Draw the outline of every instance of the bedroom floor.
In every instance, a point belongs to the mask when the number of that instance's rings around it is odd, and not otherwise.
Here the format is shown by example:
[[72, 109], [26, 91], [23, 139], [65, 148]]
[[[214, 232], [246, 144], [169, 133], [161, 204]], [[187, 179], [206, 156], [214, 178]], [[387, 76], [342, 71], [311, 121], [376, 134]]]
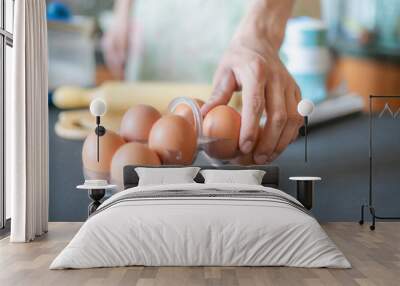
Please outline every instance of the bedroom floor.
[[70, 270], [48, 270], [49, 264], [79, 229], [82, 223], [50, 223], [48, 234], [30, 244], [9, 244], [8, 237], [0, 241], [0, 285], [59, 285], [138, 285], [142, 286], [153, 285], [166, 285], [170, 286], [185, 285], [320, 285], [386, 285], [399, 285], [400, 261], [400, 222], [377, 223], [377, 228], [375, 232], [369, 230], [368, 225], [360, 226], [355, 223], [335, 223], [323, 224], [324, 229], [352, 263], [353, 268], [349, 270], [329, 269], [310, 269], [275, 267], [133, 267], [106, 269]]

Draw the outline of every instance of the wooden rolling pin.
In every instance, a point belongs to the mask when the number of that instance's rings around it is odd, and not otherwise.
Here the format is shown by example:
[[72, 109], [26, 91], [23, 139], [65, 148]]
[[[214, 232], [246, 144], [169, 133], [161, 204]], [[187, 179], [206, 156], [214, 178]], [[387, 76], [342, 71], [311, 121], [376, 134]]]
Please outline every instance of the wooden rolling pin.
[[[157, 108], [160, 112], [164, 113], [172, 99], [183, 96], [193, 98], [198, 98], [206, 101], [212, 93], [212, 86], [203, 84], [190, 84], [178, 83], [156, 82], [134, 82], [130, 83], [114, 81], [110, 81], [103, 84], [99, 87], [92, 89], [87, 89], [69, 86], [61, 87], [54, 92], [53, 99], [54, 105], [62, 109], [87, 108], [92, 100], [96, 97], [100, 97], [107, 102], [107, 111], [118, 112], [124, 112], [131, 107], [140, 104], [147, 104]], [[236, 108], [240, 107], [241, 100], [240, 96], [235, 95], [229, 104]]]

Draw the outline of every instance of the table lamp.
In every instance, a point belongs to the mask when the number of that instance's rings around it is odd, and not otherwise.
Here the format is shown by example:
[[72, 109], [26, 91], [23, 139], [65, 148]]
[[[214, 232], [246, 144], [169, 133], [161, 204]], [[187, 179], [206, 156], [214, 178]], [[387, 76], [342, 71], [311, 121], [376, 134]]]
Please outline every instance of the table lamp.
[[99, 137], [104, 135], [106, 131], [105, 127], [100, 125], [100, 117], [104, 115], [106, 112], [106, 104], [102, 99], [96, 98], [91, 102], [90, 107], [90, 111], [92, 115], [96, 117], [96, 127], [95, 132], [97, 136], [97, 160], [99, 163], [99, 147], [100, 149], [99, 142]]
[[[85, 184], [77, 186], [77, 189], [87, 190], [89, 197], [92, 201], [88, 207], [88, 214], [89, 216], [96, 211], [99, 206], [101, 205], [101, 201], [104, 197], [107, 189], [113, 189], [117, 186], [108, 184], [106, 180], [91, 179], [89, 180], [85, 180]], [[95, 133], [97, 136], [97, 162], [99, 162], [100, 146], [99, 147], [100, 139], [99, 141], [100, 136], [104, 136], [106, 132], [105, 127], [100, 125], [100, 119], [106, 112], [106, 103], [102, 99], [96, 98], [91, 102], [90, 107], [90, 111], [92, 115], [96, 117], [96, 124]]]
[[299, 103], [297, 107], [298, 113], [302, 116], [304, 117], [304, 126], [305, 146], [305, 162], [307, 162], [307, 144], [308, 122], [308, 118], [312, 113], [314, 109], [314, 105], [313, 102], [307, 99], [302, 99]]

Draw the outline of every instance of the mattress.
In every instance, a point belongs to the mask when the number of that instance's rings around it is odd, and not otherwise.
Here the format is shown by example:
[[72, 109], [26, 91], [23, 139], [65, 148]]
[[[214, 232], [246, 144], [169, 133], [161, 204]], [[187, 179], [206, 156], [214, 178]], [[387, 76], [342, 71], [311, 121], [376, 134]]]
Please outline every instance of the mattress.
[[138, 265], [151, 266], [277, 266], [351, 268], [350, 263], [327, 235], [316, 220], [296, 199], [277, 189], [255, 185], [225, 184], [204, 184], [192, 183], [188, 184], [145, 186], [135, 187], [116, 194], [104, 202], [99, 208], [84, 224], [72, 240], [50, 265], [50, 269], [113, 267]]

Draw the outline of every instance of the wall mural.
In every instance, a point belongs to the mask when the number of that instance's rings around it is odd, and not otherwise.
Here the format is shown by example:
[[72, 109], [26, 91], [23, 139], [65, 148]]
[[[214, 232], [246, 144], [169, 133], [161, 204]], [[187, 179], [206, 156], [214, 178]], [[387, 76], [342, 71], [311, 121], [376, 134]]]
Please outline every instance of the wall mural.
[[[175, 5], [175, 0], [154, 4], [150, 1], [118, 1], [114, 2], [135, 2], [134, 6], [119, 8], [110, 1], [89, 1], [63, 0], [48, 2], [49, 87], [51, 91], [49, 108], [50, 140], [50, 219], [56, 221], [73, 221], [87, 219], [86, 207], [90, 202], [85, 191], [76, 191], [76, 186], [87, 180], [105, 180], [110, 188], [123, 190], [123, 166], [133, 164], [163, 166], [177, 165], [244, 166], [254, 165], [254, 150], [245, 156], [238, 151], [238, 138], [242, 107], [242, 98], [239, 92], [233, 95], [228, 105], [214, 108], [203, 118], [198, 111], [213, 92], [212, 77], [243, 16], [245, 1], [191, 1], [186, 5]], [[299, 137], [291, 142], [283, 152], [264, 163], [279, 167], [279, 187], [295, 197], [297, 191], [298, 179], [306, 177], [323, 178], [316, 186], [312, 212], [322, 221], [358, 221], [360, 217], [360, 201], [368, 196], [368, 94], [373, 93], [384, 95], [399, 94], [398, 77], [398, 40], [393, 9], [386, 10], [390, 5], [367, 6], [362, 9], [352, 2], [345, 5], [322, 3], [319, 7], [298, 1], [301, 13], [293, 16], [304, 16], [303, 12], [321, 7], [321, 19], [294, 17], [289, 20], [279, 55], [282, 63], [295, 80], [301, 91], [301, 97], [312, 101], [316, 105], [311, 117], [298, 110], [308, 128], [301, 128]], [[400, 163], [400, 150], [393, 147], [394, 142], [399, 140], [400, 132], [388, 131], [386, 135], [373, 133], [388, 144], [376, 145], [374, 164], [382, 163], [385, 174], [377, 173], [376, 190], [384, 189], [382, 203], [380, 198], [374, 201], [374, 207], [386, 206], [388, 214], [400, 215], [395, 212], [400, 193], [393, 189], [398, 183], [391, 180], [393, 166]], [[374, 105], [374, 119], [400, 118], [400, 105], [388, 99]], [[107, 111], [99, 117], [104, 130], [96, 135], [96, 114], [90, 113], [90, 104], [95, 99], [104, 100]], [[172, 17], [164, 11], [174, 11], [183, 17]], [[200, 3], [190, 14], [186, 9], [195, 3]], [[189, 20], [182, 29], [178, 29], [186, 16]], [[260, 123], [260, 131], [267, 118], [263, 116]], [[379, 6], [377, 14], [369, 14]], [[371, 21], [364, 30], [365, 20]], [[107, 190], [104, 195], [106, 199], [111, 192]], [[384, 129], [373, 128], [383, 134]], [[364, 13], [372, 16], [366, 20]], [[350, 26], [347, 19], [354, 19]], [[331, 48], [336, 51], [332, 58]], [[352, 47], [360, 48], [351, 52]], [[216, 18], [220, 21], [207, 21]], [[201, 8], [201, 13], [194, 12]]]

